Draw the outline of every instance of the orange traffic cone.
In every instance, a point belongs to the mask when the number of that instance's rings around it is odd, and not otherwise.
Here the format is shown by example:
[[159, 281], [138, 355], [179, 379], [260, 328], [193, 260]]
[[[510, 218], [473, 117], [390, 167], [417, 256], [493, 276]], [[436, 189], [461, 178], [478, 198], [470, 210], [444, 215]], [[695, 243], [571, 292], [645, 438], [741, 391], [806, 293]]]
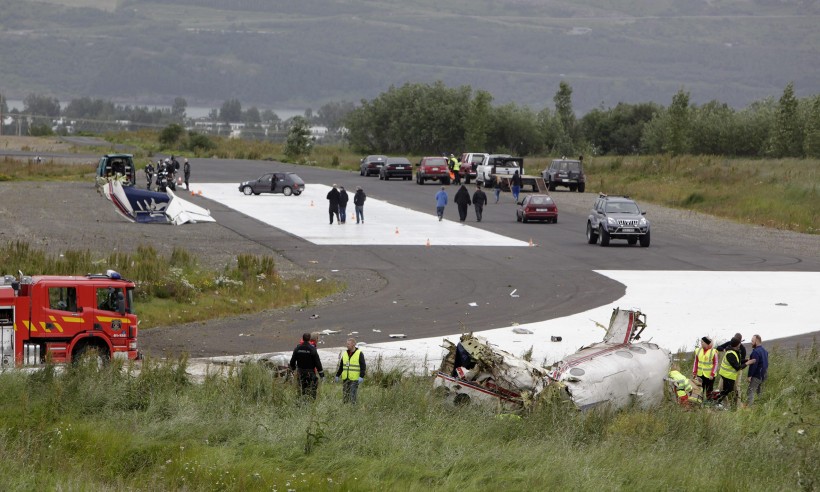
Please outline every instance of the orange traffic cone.
[[190, 192], [191, 196], [196, 196], [196, 193], [193, 191]]
[[198, 190], [197, 194], [200, 196], [202, 196], [202, 191], [200, 190]]
[[426, 242], [426, 247], [430, 247], [431, 245], [429, 238], [428, 238]]

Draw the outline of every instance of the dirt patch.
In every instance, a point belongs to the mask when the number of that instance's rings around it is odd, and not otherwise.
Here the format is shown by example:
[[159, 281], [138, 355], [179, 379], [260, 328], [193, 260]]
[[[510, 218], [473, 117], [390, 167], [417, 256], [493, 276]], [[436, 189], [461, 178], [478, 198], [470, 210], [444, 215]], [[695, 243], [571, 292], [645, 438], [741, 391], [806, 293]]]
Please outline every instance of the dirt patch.
[[19, 136], [2, 135], [0, 138], [0, 149], [4, 150], [13, 151], [41, 152], [46, 153], [66, 153], [76, 151], [76, 145], [62, 141], [59, 137], [41, 137]]

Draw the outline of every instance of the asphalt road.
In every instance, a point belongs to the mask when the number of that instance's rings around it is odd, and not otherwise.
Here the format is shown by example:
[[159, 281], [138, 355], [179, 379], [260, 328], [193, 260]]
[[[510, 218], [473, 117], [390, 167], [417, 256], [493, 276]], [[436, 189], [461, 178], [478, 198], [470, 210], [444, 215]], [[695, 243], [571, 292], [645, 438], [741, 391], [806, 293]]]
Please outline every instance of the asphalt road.
[[[652, 244], [649, 248], [631, 247], [617, 240], [608, 248], [585, 244], [586, 209], [561, 205], [571, 194], [560, 190], [553, 193], [560, 211], [558, 224], [522, 224], [515, 221], [515, 207], [510, 193], [503, 193], [501, 203], [487, 205], [482, 223], [475, 223], [471, 210], [469, 225], [527, 242], [531, 240], [537, 247], [353, 246], [320, 246], [268, 226], [213, 201], [205, 200], [218, 224], [314, 273], [351, 283], [349, 293], [329, 302], [313, 304], [305, 312], [293, 307], [278, 312], [185, 326], [167, 326], [141, 333], [141, 349], [153, 357], [186, 351], [194, 356], [227, 355], [290, 350], [303, 332], [327, 330], [354, 331], [371, 336], [368, 342], [388, 341], [387, 333], [403, 333], [413, 339], [465, 331], [475, 331], [546, 320], [581, 312], [616, 300], [624, 294], [624, 286], [593, 271], [602, 270], [820, 271], [820, 256], [800, 257], [770, 248], [755, 247], [755, 241], [729, 247], [709, 237], [699, 237], [654, 220]], [[351, 191], [360, 184], [371, 197], [430, 214], [431, 226], [434, 222], [436, 184], [417, 185], [414, 181], [381, 181], [376, 177], [362, 177], [355, 173], [269, 162], [222, 159], [191, 159], [193, 188], [197, 182], [238, 183], [274, 170], [295, 171], [308, 183], [341, 184]], [[788, 343], [810, 344], [818, 332], [792, 338]], [[446, 211], [447, 219], [457, 220], [457, 208], [451, 204]], [[491, 308], [478, 310], [467, 307], [472, 302]], [[523, 296], [514, 299], [509, 294], [514, 288]], [[382, 331], [382, 339], [374, 339], [374, 328]], [[450, 186], [447, 190], [451, 197], [457, 188]], [[63, 154], [41, 154], [45, 157], [59, 157]], [[595, 195], [587, 194], [590, 207]]]
[[[801, 258], [751, 247], [724, 248], [711, 244], [708, 238], [693, 238], [653, 222], [653, 236], [650, 248], [631, 247], [617, 240], [608, 249], [586, 244], [584, 233], [586, 213], [561, 210], [558, 224], [523, 224], [515, 222], [512, 196], [505, 192], [499, 205], [487, 205], [482, 223], [475, 223], [471, 210], [470, 225], [538, 245], [532, 248], [480, 247], [372, 246], [319, 246], [263, 224], [212, 201], [208, 205], [219, 224], [278, 253], [304, 268], [333, 270], [361, 272], [357, 294], [340, 302], [312, 307], [307, 312], [292, 311], [279, 318], [287, 326], [273, 338], [265, 327], [246, 326], [245, 332], [255, 335], [256, 341], [234, 341], [226, 352], [243, 353], [262, 343], [265, 351], [290, 350], [301, 332], [327, 329], [371, 333], [373, 328], [419, 338], [464, 331], [474, 331], [545, 320], [580, 312], [619, 299], [625, 291], [621, 284], [597, 274], [593, 270], [819, 271], [820, 262], [813, 258]], [[360, 184], [369, 196], [430, 214], [434, 222], [436, 184], [417, 185], [414, 181], [381, 181], [376, 177], [362, 177], [355, 173], [261, 161], [192, 159], [194, 182], [241, 182], [273, 170], [296, 171], [307, 183], [342, 184], [350, 191]], [[456, 206], [447, 206], [446, 217], [457, 221]], [[492, 309], [471, 310], [467, 304], [489, 305]], [[517, 299], [509, 295], [513, 289], [529, 294]], [[553, 192], [560, 207], [562, 191]], [[456, 188], [449, 186], [451, 198]]]

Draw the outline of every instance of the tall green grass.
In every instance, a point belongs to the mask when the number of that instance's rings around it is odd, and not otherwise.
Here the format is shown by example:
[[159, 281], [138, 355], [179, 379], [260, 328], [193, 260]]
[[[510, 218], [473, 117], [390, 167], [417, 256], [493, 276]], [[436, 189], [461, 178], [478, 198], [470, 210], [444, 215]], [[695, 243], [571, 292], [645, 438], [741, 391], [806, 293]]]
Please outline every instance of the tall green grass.
[[88, 181], [95, 171], [96, 167], [95, 163], [83, 164], [63, 164], [57, 163], [52, 159], [46, 159], [38, 165], [29, 159], [22, 159], [4, 155], [0, 160], [0, 181], [18, 181], [22, 180], [35, 181]]
[[117, 361], [102, 369], [90, 362], [66, 367], [61, 373], [51, 366], [34, 373], [6, 372], [0, 376], [0, 485], [5, 490], [58, 489], [103, 490], [272, 490], [622, 490], [815, 490], [820, 484], [817, 466], [820, 457], [818, 384], [820, 380], [820, 360], [816, 349], [794, 352], [771, 351], [770, 378], [754, 407], [735, 411], [685, 409], [671, 402], [650, 410], [598, 411], [581, 414], [559, 400], [547, 399], [519, 418], [504, 418], [481, 406], [451, 407], [432, 391], [430, 378], [373, 373], [365, 380], [357, 406], [342, 405], [340, 385], [322, 383], [316, 403], [301, 402], [293, 381], [276, 377], [273, 369], [253, 363], [206, 377], [201, 383], [191, 383], [185, 375], [186, 361], [145, 361], [140, 370]]
[[20, 269], [27, 275], [84, 275], [113, 269], [136, 283], [135, 300], [141, 328], [148, 328], [161, 324], [177, 324], [294, 305], [309, 305], [312, 301], [336, 292], [344, 286], [334, 281], [316, 282], [315, 278], [308, 277], [282, 278], [276, 271], [274, 257], [241, 254], [232, 262], [219, 269], [201, 267], [185, 249], [175, 247], [170, 256], [160, 255], [152, 245], [138, 245], [135, 253], [113, 252], [101, 255], [87, 250], [69, 250], [59, 257], [52, 256], [21, 241], [11, 241], [0, 245], [0, 274], [16, 274]]
[[742, 222], [812, 234], [820, 234], [820, 161], [808, 159], [780, 159], [770, 160], [730, 159], [714, 156], [641, 156], [637, 157], [597, 157], [589, 160], [585, 166], [587, 177], [587, 191], [629, 195], [636, 199], [669, 207], [693, 210]]

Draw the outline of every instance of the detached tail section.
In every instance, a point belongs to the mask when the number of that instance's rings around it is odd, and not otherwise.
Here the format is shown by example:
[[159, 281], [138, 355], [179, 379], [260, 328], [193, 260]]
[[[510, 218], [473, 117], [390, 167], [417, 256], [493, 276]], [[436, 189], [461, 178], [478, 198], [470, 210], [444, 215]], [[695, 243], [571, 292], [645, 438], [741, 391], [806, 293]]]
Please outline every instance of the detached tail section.
[[120, 181], [115, 179], [109, 179], [103, 188], [104, 195], [114, 206], [116, 212], [128, 221], [140, 223], [172, 223], [177, 225], [200, 222], [215, 222], [208, 210], [176, 196], [172, 191], [160, 192], [139, 189], [135, 187], [124, 187]]

